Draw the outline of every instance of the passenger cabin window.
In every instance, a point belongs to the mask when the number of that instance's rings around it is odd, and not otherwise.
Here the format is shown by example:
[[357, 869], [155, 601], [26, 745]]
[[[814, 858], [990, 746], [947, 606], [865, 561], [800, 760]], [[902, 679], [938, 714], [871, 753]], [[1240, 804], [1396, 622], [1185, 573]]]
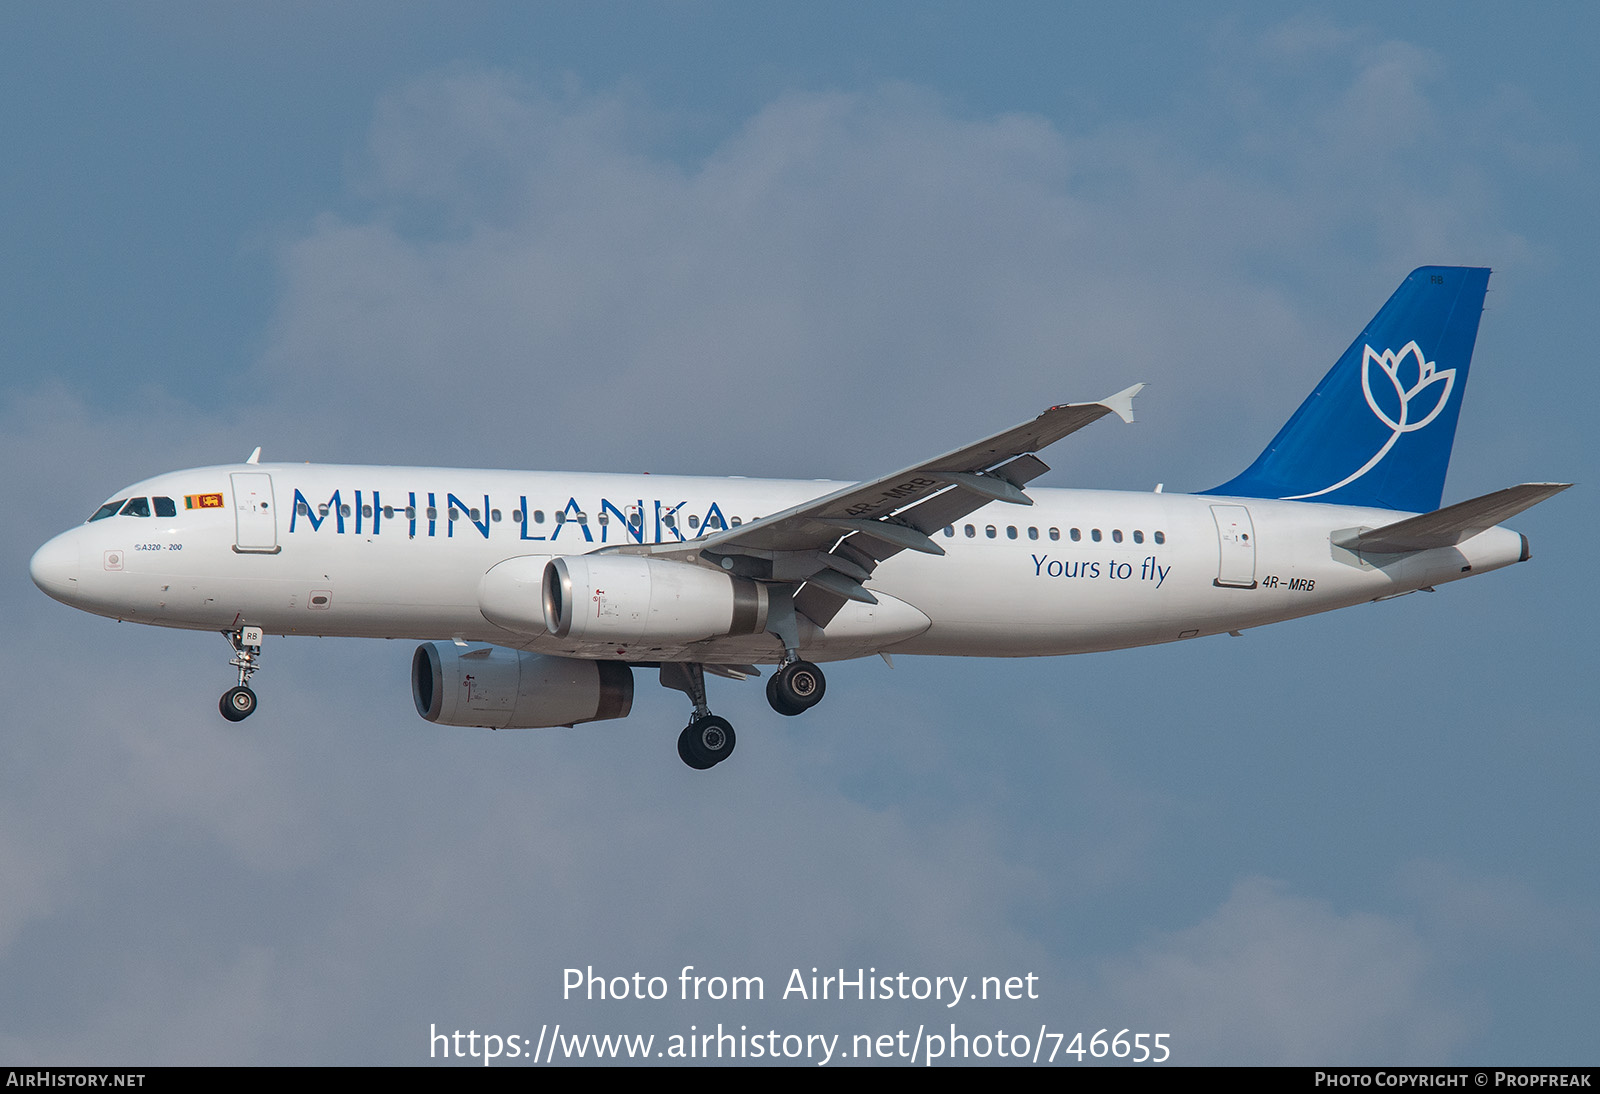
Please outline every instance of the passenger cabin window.
[[1102, 533], [1100, 529], [1096, 528], [1091, 530], [1091, 539], [1097, 543], [1102, 541]]
[[89, 518], [89, 522], [101, 520], [118, 513], [126, 502], [126, 499], [118, 499], [109, 502], [102, 506]]
[[1074, 542], [1080, 542], [1082, 537], [1080, 529], [1075, 527], [1070, 530], [1070, 539]]
[[1055, 527], [1050, 527], [1048, 534], [1051, 541], [1059, 541], [1060, 537], [1060, 530]]
[[1114, 529], [1112, 532], [1112, 540], [1116, 543], [1121, 543], [1123, 540], [1123, 532], [1119, 529]]
[[1153, 535], [1153, 539], [1156, 544], [1160, 545], [1165, 543], [1165, 534], [1161, 531], [1156, 531]]
[[1144, 541], [1144, 536], [1142, 530], [1135, 530], [1132, 534], [1134, 544], [1142, 544]]
[[153, 501], [156, 517], [177, 517], [177, 508], [173, 499], [168, 497], [154, 497]]
[[148, 499], [143, 497], [130, 499], [122, 509], [122, 515], [142, 517], [149, 517], [151, 512]]

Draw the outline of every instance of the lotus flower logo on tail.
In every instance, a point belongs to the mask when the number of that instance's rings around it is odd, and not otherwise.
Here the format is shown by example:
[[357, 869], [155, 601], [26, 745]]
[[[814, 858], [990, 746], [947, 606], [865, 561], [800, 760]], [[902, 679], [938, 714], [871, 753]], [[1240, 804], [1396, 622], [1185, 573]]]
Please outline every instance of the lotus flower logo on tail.
[[[1283, 499], [1302, 500], [1331, 493], [1361, 478], [1379, 464], [1403, 434], [1420, 430], [1434, 421], [1447, 405], [1455, 383], [1456, 369], [1438, 370], [1434, 362], [1426, 361], [1416, 341], [1412, 339], [1400, 351], [1386, 350], [1380, 355], [1369, 345], [1365, 345], [1361, 374], [1362, 388], [1367, 404], [1375, 416], [1391, 430], [1390, 436], [1373, 456], [1359, 469], [1339, 482], [1317, 491]], [[1375, 366], [1382, 378], [1374, 379]]]
[[[1369, 345], [1365, 347], [1362, 372], [1362, 386], [1368, 405], [1381, 420], [1397, 433], [1410, 432], [1424, 427], [1433, 421], [1445, 407], [1454, 386], [1455, 369], [1437, 370], [1433, 362], [1424, 361], [1422, 353], [1416, 342], [1412, 340], [1397, 354], [1390, 350], [1378, 356]], [[1391, 417], [1379, 404], [1373, 393], [1372, 369], [1376, 363], [1393, 387], [1400, 411], [1398, 421]], [[1427, 406], [1430, 398], [1433, 404], [1424, 417], [1412, 421], [1412, 411], [1415, 404]], [[1425, 399], [1418, 399], [1426, 389], [1436, 384], [1443, 384], [1434, 394]], [[1413, 377], [1414, 381], [1407, 387], [1405, 380]]]

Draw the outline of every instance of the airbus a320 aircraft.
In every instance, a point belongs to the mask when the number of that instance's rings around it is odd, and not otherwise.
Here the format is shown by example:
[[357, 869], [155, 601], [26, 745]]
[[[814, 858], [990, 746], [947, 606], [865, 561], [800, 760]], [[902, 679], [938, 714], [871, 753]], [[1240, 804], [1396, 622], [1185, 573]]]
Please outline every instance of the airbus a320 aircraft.
[[220, 699], [222, 716], [238, 722], [257, 708], [252, 688], [265, 633], [422, 639], [410, 672], [415, 706], [426, 720], [453, 726], [548, 728], [627, 716], [637, 669], [657, 669], [662, 685], [687, 693], [694, 711], [677, 744], [683, 762], [707, 770], [733, 753], [735, 729], [708, 709], [704, 674], [745, 680], [773, 664], [766, 695], [777, 713], [796, 716], [822, 700], [826, 681], [816, 662], [877, 655], [1036, 656], [1125, 648], [1229, 632], [1438, 586], [1530, 558], [1527, 538], [1497, 525], [1569, 484], [1526, 483], [1440, 509], [1442, 490], [1490, 270], [1426, 266], [1411, 274], [1252, 465], [1226, 484], [1192, 495], [1025, 488], [1048, 468], [1034, 453], [1109, 414], [1130, 422], [1137, 385], [1101, 401], [1056, 406], [1025, 423], [888, 476], [853, 484], [719, 478], [287, 464], [244, 463], [168, 473], [121, 489], [82, 525], [51, 539], [31, 559], [31, 579], [51, 597], [116, 620], [222, 632], [232, 645], [238, 683]]

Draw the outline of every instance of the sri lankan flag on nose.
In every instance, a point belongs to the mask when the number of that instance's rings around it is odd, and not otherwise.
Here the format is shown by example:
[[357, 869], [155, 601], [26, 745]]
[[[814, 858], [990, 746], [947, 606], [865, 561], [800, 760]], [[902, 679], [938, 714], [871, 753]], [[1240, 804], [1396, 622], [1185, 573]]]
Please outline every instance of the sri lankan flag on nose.
[[219, 493], [206, 493], [208, 494], [190, 495], [185, 496], [185, 506], [186, 510], [217, 508], [224, 508], [223, 494]]

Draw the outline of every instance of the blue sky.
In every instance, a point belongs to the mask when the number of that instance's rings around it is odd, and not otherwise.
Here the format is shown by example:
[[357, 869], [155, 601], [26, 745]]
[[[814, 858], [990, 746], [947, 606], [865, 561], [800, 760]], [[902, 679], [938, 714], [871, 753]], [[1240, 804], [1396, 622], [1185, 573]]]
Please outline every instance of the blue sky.
[[[561, 1002], [563, 967], [673, 975], [684, 964], [781, 982], [794, 966], [1040, 977], [1042, 999], [959, 1016], [972, 1023], [1170, 1031], [1179, 1062], [1593, 1063], [1600, 880], [1593, 857], [1594, 707], [1590, 505], [1596, 141], [1595, 15], [1585, 7], [1178, 5], [576, 5], [280, 4], [258, 12], [173, 4], [10, 6], [0, 12], [0, 452], [8, 469], [0, 840], [0, 1058], [21, 1063], [420, 1062], [429, 1024], [528, 1035], [542, 1022], [667, 1034], [710, 1022], [879, 1033], [950, 1017], [920, 1004], [744, 1007]], [[1246, 465], [1408, 270], [1430, 262], [1495, 268], [1445, 501], [1536, 479], [1580, 484], [1513, 523], [1534, 542], [1532, 563], [1424, 595], [1230, 638], [1065, 660], [864, 662], [830, 669], [828, 701], [802, 719], [774, 719], [756, 686], [713, 682], [712, 703], [742, 729], [737, 760], [704, 779], [671, 755], [681, 697], [644, 685], [629, 721], [526, 735], [439, 729], [416, 718], [405, 683], [409, 644], [280, 639], [269, 646], [259, 715], [233, 728], [214, 713], [228, 658], [218, 637], [140, 629], [69, 612], [27, 582], [27, 557], [125, 483], [176, 466], [269, 459], [863, 478], [1071, 401], [1148, 381], [1136, 427], [1086, 430], [1052, 453], [1049, 485], [1204, 490]]]

